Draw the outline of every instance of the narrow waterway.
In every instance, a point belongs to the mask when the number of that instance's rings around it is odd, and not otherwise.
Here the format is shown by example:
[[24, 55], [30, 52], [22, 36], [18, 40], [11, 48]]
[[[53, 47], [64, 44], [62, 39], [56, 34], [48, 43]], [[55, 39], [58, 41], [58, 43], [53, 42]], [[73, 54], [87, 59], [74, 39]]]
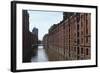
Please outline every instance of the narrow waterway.
[[45, 51], [45, 48], [44, 50], [42, 45], [40, 45], [39, 47], [38, 45], [38, 50], [35, 57], [34, 55], [31, 60], [31, 62], [43, 62], [48, 61], [48, 57]]

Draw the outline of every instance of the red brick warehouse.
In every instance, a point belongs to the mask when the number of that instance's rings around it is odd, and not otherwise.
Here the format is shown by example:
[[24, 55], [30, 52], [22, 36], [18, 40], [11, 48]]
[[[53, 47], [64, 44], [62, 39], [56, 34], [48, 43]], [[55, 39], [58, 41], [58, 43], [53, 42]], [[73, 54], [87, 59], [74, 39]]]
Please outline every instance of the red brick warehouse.
[[49, 60], [51, 61], [68, 60], [81, 60], [90, 59], [91, 57], [91, 42], [90, 44], [91, 40], [91, 22], [90, 24], [91, 20], [91, 14], [89, 13], [80, 13], [68, 12], [64, 12], [63, 15], [63, 20], [57, 24], [54, 24], [54, 25], [50, 27], [48, 34], [45, 35], [43, 39], [44, 44], [44, 48], [45, 48], [48, 54]]

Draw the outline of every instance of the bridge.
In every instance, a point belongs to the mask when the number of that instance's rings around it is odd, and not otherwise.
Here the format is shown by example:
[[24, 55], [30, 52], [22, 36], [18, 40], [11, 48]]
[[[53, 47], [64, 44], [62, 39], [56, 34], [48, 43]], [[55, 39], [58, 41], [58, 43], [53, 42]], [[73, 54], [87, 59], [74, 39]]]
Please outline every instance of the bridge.
[[36, 45], [32, 45], [32, 47], [43, 46], [45, 45], [43, 44], [34, 44]]

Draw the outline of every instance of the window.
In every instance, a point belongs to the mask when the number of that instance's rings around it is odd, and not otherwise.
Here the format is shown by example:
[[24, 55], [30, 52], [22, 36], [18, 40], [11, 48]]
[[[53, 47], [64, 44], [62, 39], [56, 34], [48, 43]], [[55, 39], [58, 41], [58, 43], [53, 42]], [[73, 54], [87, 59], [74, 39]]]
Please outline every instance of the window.
[[81, 27], [83, 27], [83, 14], [81, 17]]
[[83, 15], [81, 15], [81, 20], [83, 17]]
[[86, 17], [86, 25], [88, 25], [88, 19]]
[[81, 20], [81, 29], [83, 26], [83, 22]]
[[81, 48], [81, 54], [83, 54], [83, 48]]
[[81, 38], [81, 43], [83, 43], [83, 38]]
[[74, 51], [76, 51], [76, 47], [74, 47]]
[[79, 32], [77, 32], [77, 37], [79, 37]]
[[81, 35], [83, 35], [83, 31], [81, 31]]
[[88, 34], [88, 15], [86, 13], [86, 34]]
[[79, 47], [77, 47], [77, 59], [81, 58], [79, 56]]
[[81, 14], [77, 13], [77, 24], [80, 20], [80, 15]]
[[77, 44], [79, 44], [79, 39], [77, 39]]
[[88, 28], [86, 26], [86, 34], [88, 34]]
[[86, 55], [88, 55], [88, 47], [86, 50]]
[[79, 30], [79, 24], [77, 24], [77, 30]]
[[86, 14], [86, 26], [88, 23], [88, 14]]
[[86, 37], [86, 43], [88, 43], [88, 37]]
[[77, 54], [79, 54], [79, 47], [77, 47]]

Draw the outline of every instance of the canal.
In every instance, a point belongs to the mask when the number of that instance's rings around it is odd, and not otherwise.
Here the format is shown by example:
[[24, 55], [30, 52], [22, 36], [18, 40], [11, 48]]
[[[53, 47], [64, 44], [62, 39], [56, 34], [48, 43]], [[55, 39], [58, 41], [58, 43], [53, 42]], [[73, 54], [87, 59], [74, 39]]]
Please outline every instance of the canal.
[[44, 62], [48, 61], [48, 57], [45, 51], [45, 50], [42, 45], [39, 45], [37, 49], [38, 49], [36, 55], [32, 57], [31, 62]]

